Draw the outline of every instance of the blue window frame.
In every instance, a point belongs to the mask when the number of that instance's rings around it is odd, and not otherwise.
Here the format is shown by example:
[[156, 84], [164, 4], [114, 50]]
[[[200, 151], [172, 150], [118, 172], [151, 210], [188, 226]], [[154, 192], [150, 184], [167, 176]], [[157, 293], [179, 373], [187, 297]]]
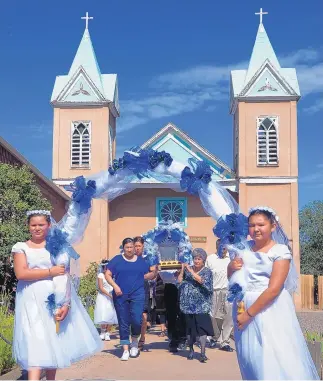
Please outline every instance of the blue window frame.
[[187, 198], [179, 198], [176, 197], [172, 198], [156, 198], [156, 216], [157, 216], [156, 220], [157, 225], [163, 221], [168, 221], [170, 220], [174, 222], [179, 223], [184, 227], [188, 226], [187, 225]]

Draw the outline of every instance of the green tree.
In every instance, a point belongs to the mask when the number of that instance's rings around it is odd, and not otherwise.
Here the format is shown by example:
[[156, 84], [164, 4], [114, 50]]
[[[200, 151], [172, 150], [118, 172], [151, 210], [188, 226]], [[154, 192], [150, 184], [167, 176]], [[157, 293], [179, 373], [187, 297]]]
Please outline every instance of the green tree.
[[301, 256], [301, 274], [323, 275], [323, 201], [314, 201], [303, 208], [300, 212], [300, 234]]
[[0, 163], [0, 290], [10, 292], [14, 286], [15, 280], [13, 272], [12, 264], [10, 264], [10, 255], [12, 246], [19, 241], [26, 241], [29, 237], [28, 228], [26, 222], [26, 211], [34, 209], [44, 209], [51, 210], [51, 205], [48, 200], [43, 197], [36, 183], [36, 178], [26, 165], [21, 167]]

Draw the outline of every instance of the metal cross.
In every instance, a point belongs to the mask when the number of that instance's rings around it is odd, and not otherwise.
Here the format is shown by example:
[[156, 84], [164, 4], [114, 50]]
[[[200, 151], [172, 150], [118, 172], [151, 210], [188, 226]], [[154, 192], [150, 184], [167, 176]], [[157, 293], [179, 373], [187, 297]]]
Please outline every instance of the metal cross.
[[86, 16], [85, 17], [81, 17], [82, 20], [83, 18], [86, 22], [86, 29], [88, 29], [88, 22], [89, 20], [93, 20], [93, 17], [89, 17], [88, 14], [88, 12], [86, 12]]
[[259, 15], [260, 17], [260, 24], [262, 24], [262, 16], [268, 14], [268, 12], [263, 12], [262, 8], [260, 8], [260, 12], [256, 13], [255, 14], [255, 15]]

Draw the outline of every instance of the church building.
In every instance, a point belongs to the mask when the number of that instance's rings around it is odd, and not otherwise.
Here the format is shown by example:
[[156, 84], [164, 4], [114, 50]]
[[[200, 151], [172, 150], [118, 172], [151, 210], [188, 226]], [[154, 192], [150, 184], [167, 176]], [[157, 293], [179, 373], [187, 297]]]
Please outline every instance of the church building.
[[[251, 206], [266, 205], [276, 210], [290, 240], [296, 264], [299, 269], [298, 173], [297, 132], [297, 102], [301, 97], [295, 68], [282, 68], [262, 23], [263, 10], [260, 10], [260, 22], [248, 67], [243, 70], [232, 70], [230, 78], [230, 95], [228, 99], [232, 116], [234, 169], [230, 167], [187, 135], [184, 126], [176, 126], [170, 123], [160, 129], [147, 141], [140, 147], [167, 151], [179, 162], [186, 163], [189, 158], [207, 161], [213, 170], [213, 175], [233, 196], [239, 203], [242, 211], [246, 214]], [[53, 133], [53, 182], [62, 189], [80, 175], [89, 176], [108, 169], [116, 154], [116, 135], [120, 113], [117, 74], [101, 74], [89, 32], [87, 14], [85, 30], [76, 54], [67, 75], [56, 76], [51, 102], [54, 110]], [[215, 221], [204, 212], [199, 198], [180, 191], [179, 183], [160, 183], [154, 180], [133, 178], [131, 185], [134, 191], [110, 201], [95, 200], [91, 220], [83, 242], [76, 248], [81, 255], [82, 272], [85, 271], [90, 262], [98, 262], [103, 258], [110, 258], [117, 254], [123, 238], [143, 234], [163, 220], [170, 219], [181, 224], [191, 239], [192, 244], [203, 248], [209, 253], [215, 252], [215, 239], [212, 231]]]

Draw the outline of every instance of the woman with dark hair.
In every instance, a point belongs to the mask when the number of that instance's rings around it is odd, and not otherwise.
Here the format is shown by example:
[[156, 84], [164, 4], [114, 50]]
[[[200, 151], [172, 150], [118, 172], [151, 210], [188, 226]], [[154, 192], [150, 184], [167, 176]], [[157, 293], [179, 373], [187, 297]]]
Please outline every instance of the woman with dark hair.
[[243, 270], [247, 275], [247, 286], [242, 299], [234, 300], [233, 305], [233, 314], [235, 343], [242, 379], [247, 380], [313, 380], [320, 379], [303, 335], [296, 313], [291, 293], [297, 288], [297, 274], [294, 270], [292, 253], [288, 245], [288, 238], [283, 231], [275, 211], [265, 206], [258, 206], [250, 210], [248, 219], [249, 227], [249, 234], [252, 240], [248, 242], [248, 246], [239, 254], [239, 258], [233, 259], [228, 266], [228, 275], [230, 279], [236, 271]]
[[[78, 361], [89, 357], [102, 349], [102, 343], [95, 327], [78, 296], [71, 280], [70, 269], [70, 259], [65, 251], [54, 255], [47, 246], [47, 238], [51, 228], [51, 215], [49, 211], [43, 210], [33, 210], [27, 212], [27, 219], [30, 235], [30, 239], [25, 242], [17, 242], [12, 249], [15, 275], [18, 280], [15, 304], [15, 316], [13, 342], [13, 355], [15, 360], [20, 367], [28, 371], [28, 380], [40, 380], [42, 369], [46, 371], [46, 380], [55, 380], [56, 369], [65, 368]], [[50, 312], [51, 306], [54, 311]]]
[[135, 254], [139, 257], [143, 258], [149, 267], [149, 273], [145, 274], [144, 279], [145, 301], [143, 310], [142, 323], [140, 339], [138, 345], [139, 350], [143, 350], [145, 342], [145, 336], [147, 329], [148, 315], [150, 312], [150, 302], [151, 304], [150, 295], [150, 285], [149, 281], [155, 278], [157, 274], [157, 265], [150, 266], [149, 262], [143, 257], [144, 249], [144, 240], [142, 236], [138, 236], [134, 238], [134, 244]]
[[[142, 257], [135, 255], [134, 248], [134, 243], [132, 238], [125, 238], [122, 243], [123, 253], [114, 257], [109, 263], [106, 270], [105, 275], [107, 281], [113, 288], [113, 297], [119, 325], [120, 341], [124, 351], [121, 360], [126, 362], [130, 357], [137, 357], [139, 353], [138, 348], [138, 337], [140, 336], [142, 319], [142, 314], [144, 307], [145, 298], [144, 281], [144, 277], [149, 271], [149, 266]], [[130, 328], [132, 339], [130, 354], [129, 349], [130, 342], [129, 338], [130, 334]]]
[[192, 253], [194, 264], [191, 268], [188, 264], [182, 264], [182, 269], [178, 277], [180, 296], [180, 309], [185, 314], [187, 337], [189, 343], [190, 351], [188, 357], [189, 361], [194, 359], [194, 351], [193, 346], [197, 338], [199, 338], [201, 350], [200, 362], [206, 362], [207, 358], [205, 352], [207, 336], [213, 336], [214, 332], [212, 322], [210, 315], [212, 305], [213, 283], [213, 278], [211, 270], [205, 266], [207, 255], [205, 251], [200, 248], [195, 248]]

